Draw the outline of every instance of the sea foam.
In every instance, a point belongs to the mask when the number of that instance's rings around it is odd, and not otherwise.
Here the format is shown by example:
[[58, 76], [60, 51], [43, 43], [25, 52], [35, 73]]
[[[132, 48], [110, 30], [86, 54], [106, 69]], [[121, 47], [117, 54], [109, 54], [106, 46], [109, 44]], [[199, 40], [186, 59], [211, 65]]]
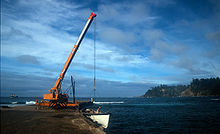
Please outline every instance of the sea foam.
[[92, 103], [97, 104], [120, 104], [125, 103], [123, 101], [117, 102], [95, 102], [95, 101]]
[[34, 101], [26, 101], [25, 105], [26, 104], [31, 105], [32, 104], [36, 104], [36, 102]]

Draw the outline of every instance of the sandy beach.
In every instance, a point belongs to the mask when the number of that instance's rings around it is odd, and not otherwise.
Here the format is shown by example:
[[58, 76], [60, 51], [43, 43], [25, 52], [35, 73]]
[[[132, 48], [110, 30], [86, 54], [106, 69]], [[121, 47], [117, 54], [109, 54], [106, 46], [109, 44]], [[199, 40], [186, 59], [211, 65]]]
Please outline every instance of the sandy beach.
[[1, 133], [4, 134], [53, 134], [61, 134], [59, 133], [66, 134], [99, 134], [103, 134], [105, 133], [102, 128], [94, 124], [85, 118], [80, 112], [72, 110], [58, 110], [44, 109], [36, 110], [36, 106], [19, 106], [17, 107], [5, 108], [1, 107]]

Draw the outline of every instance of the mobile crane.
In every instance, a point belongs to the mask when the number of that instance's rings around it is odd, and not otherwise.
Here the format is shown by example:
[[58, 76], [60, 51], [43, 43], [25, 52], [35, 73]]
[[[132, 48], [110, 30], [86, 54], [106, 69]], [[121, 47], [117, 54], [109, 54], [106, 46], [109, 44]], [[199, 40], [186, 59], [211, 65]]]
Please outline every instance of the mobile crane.
[[43, 95], [43, 99], [42, 101], [38, 103], [38, 100], [36, 103], [37, 106], [48, 106], [54, 108], [60, 108], [69, 107], [73, 107], [78, 105], [76, 101], [72, 102], [68, 102], [68, 94], [66, 93], [67, 94], [62, 93], [61, 87], [62, 83], [63, 78], [64, 79], [66, 72], [68, 69], [71, 63], [71, 62], [75, 55], [85, 35], [93, 20], [96, 16], [96, 14], [92, 12], [89, 17], [79, 37], [70, 54], [66, 62], [65, 63], [63, 68], [54, 86], [49, 90], [49, 94], [45, 94]]

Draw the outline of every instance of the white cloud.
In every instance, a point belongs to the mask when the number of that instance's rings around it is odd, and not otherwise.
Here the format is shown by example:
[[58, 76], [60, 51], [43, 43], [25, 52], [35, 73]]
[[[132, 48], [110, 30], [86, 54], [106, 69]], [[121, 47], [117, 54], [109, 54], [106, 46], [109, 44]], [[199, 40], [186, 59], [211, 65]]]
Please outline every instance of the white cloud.
[[[210, 21], [202, 21], [202, 25], [199, 21], [193, 23], [182, 20], [173, 23], [173, 27], [160, 28], [160, 25], [154, 26], [161, 18], [157, 13], [152, 13], [152, 8], [157, 7], [161, 8], [175, 3], [173, 1], [165, 2], [158, 0], [153, 2], [149, 1], [145, 2], [140, 1], [136, 2], [124, 2], [105, 4], [105, 2], [97, 4], [97, 30], [98, 34], [97, 41], [97, 68], [102, 74], [101, 78], [128, 81], [132, 76], [137, 75], [137, 80], [142, 79], [136, 74], [146, 74], [145, 66], [154, 66], [154, 68], [160, 68], [160, 65], [167, 67], [173, 66], [178, 71], [186, 70], [192, 73], [195, 69], [199, 72], [214, 72], [219, 75], [219, 63], [212, 59], [205, 58], [200, 42], [189, 42], [185, 43], [182, 39], [193, 40], [197, 40], [200, 38], [194, 38], [193, 33], [197, 35], [198, 31], [194, 29], [195, 33], [190, 32], [192, 27], [200, 28], [205, 26], [205, 30], [201, 30], [203, 34], [207, 29], [212, 32], [205, 37], [214, 41], [218, 36], [218, 32], [210, 29], [206, 23]], [[23, 55], [29, 55], [35, 57], [40, 63], [41, 69], [33, 69], [32, 73], [39, 72], [47, 73], [52, 70], [56, 73], [60, 71], [79, 35], [92, 9], [80, 3], [63, 1], [42, 1], [44, 0], [34, 1], [24, 0], [22, 1], [7, 3], [3, 8], [2, 19], [2, 45], [1, 56], [9, 58], [14, 58]], [[76, 69], [85, 76], [91, 70], [93, 63], [93, 43], [91, 27], [81, 45], [78, 52], [73, 60], [71, 68]], [[219, 49], [211, 48], [216, 51], [209, 51], [212, 49], [206, 46], [209, 55], [216, 58], [217, 53]], [[218, 68], [213, 70], [211, 67], [203, 67], [202, 65], [211, 61]], [[18, 71], [27, 70], [27, 66], [20, 66]], [[196, 64], [191, 66], [186, 63]], [[198, 62], [202, 58], [204, 62]], [[166, 72], [168, 70], [164, 70], [161, 74]], [[133, 69], [137, 71], [129, 71]], [[191, 61], [198, 61], [197, 63]]]
[[[13, 58], [18, 57], [22, 55], [29, 55], [34, 57], [42, 64], [38, 65], [43, 68], [39, 70], [33, 69], [32, 74], [37, 71], [39, 76], [43, 73], [46, 74], [53, 69], [53, 74], [56, 75], [54, 71], [59, 73], [70, 52], [78, 37], [67, 32], [52, 24], [60, 21], [65, 22], [64, 20], [68, 21], [70, 19], [78, 19], [79, 13], [75, 16], [63, 13], [75, 8], [75, 6], [71, 7], [68, 5], [62, 4], [57, 1], [53, 1], [52, 4], [42, 2], [43, 1], [34, 2], [29, 5], [29, 1], [22, 1], [18, 6], [26, 8], [32, 8], [36, 7], [40, 9], [39, 13], [34, 12], [30, 12], [27, 14], [29, 17], [25, 19], [20, 19], [16, 18], [16, 14], [13, 14], [13, 17], [5, 16], [4, 17], [3, 37], [8, 38], [2, 41], [2, 56], [7, 57]], [[101, 55], [102, 57], [97, 60], [97, 69], [103, 72], [113, 73], [118, 70], [114, 68], [123, 66], [129, 67], [133, 67], [138, 66], [141, 64], [146, 64], [148, 60], [144, 57], [139, 55], [133, 54], [124, 53], [124, 50], [121, 49], [108, 43], [104, 43], [101, 41], [97, 41], [97, 58]], [[91, 36], [86, 36], [81, 45], [73, 61], [71, 68], [74, 69], [78, 69], [82, 70], [86, 72], [90, 72], [93, 64], [93, 40], [89, 38]], [[115, 35], [114, 40], [119, 43], [132, 43], [135, 39], [134, 34], [130, 33], [123, 33], [120, 29], [112, 28], [108, 28], [104, 27], [106, 28], [106, 32], [110, 32], [111, 34]], [[88, 16], [85, 18], [80, 20], [80, 24], [73, 27], [78, 27], [72, 29], [79, 29], [79, 27], [83, 28]], [[25, 66], [20, 66], [18, 70], [26, 70], [26, 72], [30, 73], [31, 69], [29, 69]], [[78, 12], [84, 12], [90, 9], [83, 9]], [[76, 35], [79, 35], [79, 33], [82, 29], [79, 31], [75, 31]], [[69, 26], [70, 24], [64, 23], [63, 26]], [[59, 12], [62, 14], [66, 15], [67, 19], [65, 16], [60, 16]], [[107, 79], [109, 78], [105, 76], [102, 77]], [[124, 72], [125, 78], [126, 80], [126, 73]], [[57, 9], [54, 14], [53, 10]], [[62, 6], [61, 8], [57, 8], [58, 6]], [[44, 18], [50, 16], [48, 19]], [[12, 30], [18, 32], [11, 32]], [[111, 75], [109, 79], [113, 78]], [[58, 13], [57, 17], [55, 13]], [[87, 11], [87, 16], [89, 13]], [[107, 59], [104, 57], [108, 57]]]
[[123, 31], [119, 29], [113, 28], [104, 28], [100, 30], [99, 33], [100, 38], [105, 41], [111, 43], [118, 45], [122, 45], [126, 44], [126, 45], [134, 43], [136, 40], [136, 38], [134, 34], [130, 32]]
[[152, 21], [153, 20], [158, 18], [155, 16], [151, 16], [149, 11], [149, 7], [147, 4], [138, 2], [134, 3], [136, 2], [123, 2], [125, 3], [113, 4], [105, 4], [101, 5], [98, 7], [99, 19], [102, 22], [111, 22], [111, 23], [116, 25], [131, 26], [143, 23], [144, 22]]
[[142, 33], [143, 38], [146, 40], [151, 41], [155, 41], [160, 39], [164, 36], [162, 31], [158, 29], [153, 29], [151, 30], [144, 30]]

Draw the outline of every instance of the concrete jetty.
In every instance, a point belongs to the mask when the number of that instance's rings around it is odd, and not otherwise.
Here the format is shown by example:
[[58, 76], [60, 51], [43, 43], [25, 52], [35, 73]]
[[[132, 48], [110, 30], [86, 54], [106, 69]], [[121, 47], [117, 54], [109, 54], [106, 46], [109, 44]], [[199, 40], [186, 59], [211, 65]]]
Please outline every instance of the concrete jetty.
[[92, 122], [86, 119], [78, 110], [66, 109], [62, 110], [46, 109], [36, 109], [36, 106], [32, 105], [34, 106], [21, 106], [6, 108], [8, 107], [1, 107], [1, 133], [4, 134], [59, 134], [61, 133], [64, 134], [105, 134], [102, 127], [98, 126]]

